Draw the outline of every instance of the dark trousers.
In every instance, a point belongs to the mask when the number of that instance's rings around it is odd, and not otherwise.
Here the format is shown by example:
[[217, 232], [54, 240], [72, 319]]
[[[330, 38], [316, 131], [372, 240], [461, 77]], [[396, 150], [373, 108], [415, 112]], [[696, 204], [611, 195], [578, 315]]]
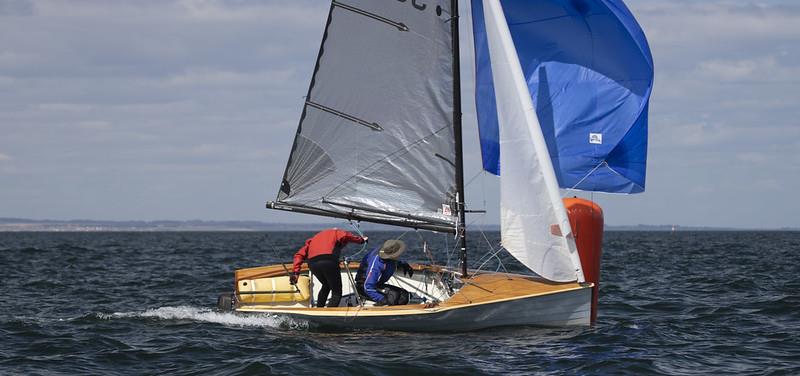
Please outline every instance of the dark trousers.
[[321, 282], [322, 286], [318, 294], [316, 306], [319, 308], [326, 306], [327, 297], [332, 291], [330, 302], [328, 302], [327, 307], [338, 307], [342, 296], [342, 284], [338, 258], [331, 254], [317, 256], [308, 260], [309, 267], [313, 275]]
[[[385, 284], [377, 285], [377, 290], [385, 296], [388, 305], [405, 305], [409, 303], [410, 295], [407, 290], [391, 285]], [[368, 300], [373, 300], [366, 292], [364, 288], [364, 283], [356, 282], [357, 283], [356, 287], [357, 291], [362, 298]]]

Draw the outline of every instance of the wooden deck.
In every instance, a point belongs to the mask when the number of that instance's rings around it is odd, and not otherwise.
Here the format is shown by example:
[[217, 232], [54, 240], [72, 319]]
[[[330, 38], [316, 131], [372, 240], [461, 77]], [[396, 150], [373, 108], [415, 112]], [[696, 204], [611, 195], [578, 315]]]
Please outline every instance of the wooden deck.
[[523, 297], [545, 295], [570, 290], [582, 288], [578, 282], [558, 283], [517, 275], [497, 273], [480, 274], [466, 280], [466, 285], [449, 299], [439, 305], [443, 307], [459, 306], [517, 299]]
[[[272, 305], [254, 305], [242, 306], [238, 311], [249, 312], [265, 312], [298, 314], [312, 316], [385, 316], [427, 314], [467, 307], [515, 300], [537, 296], [542, 296], [591, 287], [591, 283], [582, 285], [576, 282], [564, 283], [557, 283], [520, 275], [497, 273], [486, 273], [475, 275], [466, 280], [464, 285], [459, 291], [446, 301], [436, 304], [419, 304], [396, 306], [380, 306], [320, 308], [296, 307], [284, 307]], [[264, 278], [286, 275], [292, 264], [279, 264], [263, 267], [237, 270], [235, 274], [236, 281], [243, 279]], [[413, 265], [414, 269], [418, 271], [427, 270], [439, 272], [442, 268], [423, 265]], [[357, 270], [359, 263], [350, 263], [348, 266], [353, 273]], [[305, 263], [302, 270], [307, 272], [307, 267]]]

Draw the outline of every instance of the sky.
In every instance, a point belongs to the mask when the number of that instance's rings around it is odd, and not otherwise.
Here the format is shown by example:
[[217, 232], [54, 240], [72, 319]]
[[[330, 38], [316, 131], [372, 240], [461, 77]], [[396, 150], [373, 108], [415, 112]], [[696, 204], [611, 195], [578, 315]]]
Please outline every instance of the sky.
[[[269, 222], [323, 222], [321, 218], [266, 210], [263, 203], [275, 198], [300, 115], [330, 4], [324, 0], [0, 0], [0, 216], [40, 219], [151, 220], [255, 220]], [[647, 192], [631, 196], [594, 194], [611, 225], [668, 224], [746, 228], [800, 227], [800, 108], [800, 2], [792, 0], [706, 0], [702, 1], [626, 0], [649, 39], [656, 67], [656, 83], [651, 101]], [[488, 214], [470, 219], [472, 223], [498, 224], [497, 178], [481, 172], [474, 107], [467, 92], [473, 81], [469, 66], [463, 74], [467, 177], [467, 202], [472, 209], [486, 209]], [[469, 43], [463, 43], [465, 56], [470, 53]], [[464, 21], [462, 35], [470, 30]]]

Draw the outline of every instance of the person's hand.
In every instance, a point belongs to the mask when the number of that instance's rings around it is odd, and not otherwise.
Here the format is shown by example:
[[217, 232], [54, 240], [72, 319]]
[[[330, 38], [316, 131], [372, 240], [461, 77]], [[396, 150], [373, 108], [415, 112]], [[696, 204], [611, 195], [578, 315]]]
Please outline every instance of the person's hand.
[[400, 266], [403, 270], [403, 274], [409, 277], [409, 278], [413, 277], [414, 271], [412, 267], [407, 263], [406, 262], [402, 262], [400, 265]]
[[295, 272], [291, 274], [289, 278], [289, 283], [292, 285], [296, 285], [298, 281], [299, 275], [301, 273]]
[[368, 243], [368, 241], [369, 237], [365, 236], [363, 238], [362, 236], [363, 242], [364, 243]]

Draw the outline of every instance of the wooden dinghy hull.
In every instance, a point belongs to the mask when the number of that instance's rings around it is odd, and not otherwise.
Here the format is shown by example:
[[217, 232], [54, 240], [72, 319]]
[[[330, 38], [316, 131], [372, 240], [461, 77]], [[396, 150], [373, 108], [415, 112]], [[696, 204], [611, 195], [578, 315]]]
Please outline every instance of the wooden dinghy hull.
[[[590, 321], [591, 288], [583, 288], [549, 295], [524, 298], [501, 302], [485, 303], [447, 309], [423, 309], [407, 310], [395, 314], [365, 315], [366, 308], [351, 307], [346, 315], [291, 313], [286, 311], [273, 313], [287, 316], [297, 320], [306, 321], [318, 328], [341, 328], [390, 330], [420, 332], [471, 331], [496, 327], [515, 326], [538, 326], [545, 327], [588, 326]], [[254, 312], [251, 310], [239, 310], [239, 312]]]
[[[235, 311], [244, 314], [275, 314], [306, 322], [316, 328], [373, 329], [424, 332], [451, 331], [469, 331], [495, 327], [514, 326], [540, 326], [545, 327], [590, 326], [593, 283], [555, 283], [528, 276], [500, 273], [477, 274], [467, 279], [461, 288], [441, 302], [377, 307], [369, 303], [364, 306], [355, 304], [355, 297], [345, 282], [343, 306], [332, 308], [312, 308], [311, 299], [313, 292], [304, 288], [291, 295], [304, 300], [275, 302], [262, 298], [259, 303], [246, 294], [245, 288], [253, 288], [253, 282], [258, 278], [270, 278], [283, 279], [283, 264], [266, 267], [239, 270], [236, 274], [238, 303], [232, 307]], [[441, 269], [425, 265], [413, 265], [417, 272], [414, 279], [397, 275], [389, 282], [415, 292], [414, 286], [430, 286], [431, 276], [443, 273]], [[348, 281], [346, 269], [343, 264], [343, 281]], [[356, 270], [358, 265], [352, 262], [348, 267], [352, 271]], [[250, 304], [242, 304], [241, 300], [248, 300]]]

